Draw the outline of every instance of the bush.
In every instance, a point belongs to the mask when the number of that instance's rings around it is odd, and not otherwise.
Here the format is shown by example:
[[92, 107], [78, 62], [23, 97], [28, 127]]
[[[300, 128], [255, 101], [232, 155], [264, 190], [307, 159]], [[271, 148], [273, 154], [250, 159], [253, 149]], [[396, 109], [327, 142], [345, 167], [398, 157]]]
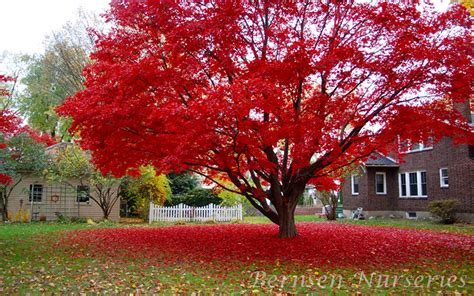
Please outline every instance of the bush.
[[96, 224], [107, 227], [113, 227], [117, 225], [117, 223], [113, 221], [105, 219], [106, 220], [102, 220]]
[[439, 219], [441, 223], [446, 224], [451, 224], [455, 222], [456, 214], [456, 208], [459, 204], [460, 203], [456, 200], [452, 199], [447, 199], [443, 200], [436, 200], [429, 203], [428, 207], [431, 214]]
[[87, 219], [83, 217], [71, 217], [70, 219], [71, 223], [76, 223], [78, 224], [87, 223]]
[[10, 212], [7, 213], [7, 218], [9, 222], [15, 222], [26, 223], [30, 222], [30, 214], [29, 210], [22, 210], [24, 209], [20, 207], [20, 208], [14, 215]]
[[68, 217], [64, 215], [59, 212], [56, 212], [55, 214], [57, 218], [56, 222], [62, 224], [69, 224], [71, 222], [69, 218]]

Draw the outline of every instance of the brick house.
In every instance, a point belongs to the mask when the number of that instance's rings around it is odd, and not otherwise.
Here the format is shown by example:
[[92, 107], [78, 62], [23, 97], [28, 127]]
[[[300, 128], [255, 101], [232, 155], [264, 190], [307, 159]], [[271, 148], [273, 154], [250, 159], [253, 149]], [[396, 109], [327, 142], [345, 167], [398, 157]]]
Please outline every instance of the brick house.
[[[366, 217], [375, 216], [387, 216], [392, 215], [407, 218], [421, 218], [429, 216], [428, 205], [430, 201], [442, 199], [455, 199], [459, 200], [458, 213], [458, 218], [467, 221], [474, 221], [474, 145], [454, 145], [451, 139], [445, 138], [431, 146], [415, 145], [409, 151], [404, 151], [405, 155], [402, 163], [391, 157], [376, 153], [361, 167], [355, 170], [344, 184], [342, 189], [343, 203], [343, 211], [346, 217], [351, 217], [352, 211], [361, 207]], [[474, 123], [474, 99], [470, 99], [468, 103], [456, 105], [456, 109], [472, 124]]]
[[374, 216], [387, 216], [391, 215], [408, 218], [417, 218], [429, 216], [428, 207], [429, 202], [438, 199], [457, 199], [460, 204], [458, 208], [458, 218], [470, 221], [474, 220], [474, 145], [453, 145], [449, 138], [445, 138], [438, 143], [431, 146], [415, 145], [410, 151], [406, 151], [404, 162], [399, 163], [395, 159], [376, 153], [361, 167], [352, 173], [349, 179], [344, 185], [342, 192], [344, 213], [347, 217], [351, 217], [351, 212], [357, 208], [361, 207], [367, 217]]

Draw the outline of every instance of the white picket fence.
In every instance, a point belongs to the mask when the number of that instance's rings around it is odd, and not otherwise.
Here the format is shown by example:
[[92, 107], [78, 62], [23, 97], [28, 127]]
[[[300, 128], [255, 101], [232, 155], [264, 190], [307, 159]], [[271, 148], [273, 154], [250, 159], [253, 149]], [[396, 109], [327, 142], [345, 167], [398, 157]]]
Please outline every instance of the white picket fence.
[[202, 222], [207, 221], [226, 222], [243, 219], [242, 204], [232, 207], [223, 207], [212, 204], [202, 207], [192, 207], [182, 204], [170, 207], [165, 207], [157, 206], [150, 202], [149, 217], [149, 223], [156, 221], [168, 222], [185, 221], [187, 222], [196, 221]]

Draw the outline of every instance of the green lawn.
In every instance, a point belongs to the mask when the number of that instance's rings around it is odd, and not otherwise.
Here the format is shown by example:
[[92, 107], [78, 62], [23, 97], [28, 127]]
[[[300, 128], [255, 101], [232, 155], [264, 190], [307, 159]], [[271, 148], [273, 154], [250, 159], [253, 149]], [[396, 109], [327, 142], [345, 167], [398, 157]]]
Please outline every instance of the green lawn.
[[[269, 219], [264, 216], [245, 216], [244, 219], [244, 223], [257, 224], [261, 224], [272, 223]], [[296, 222], [312, 222], [325, 221], [325, 219], [320, 218], [314, 215], [296, 215], [295, 218]]]
[[462, 234], [474, 235], [474, 224], [468, 224], [462, 223], [447, 225], [432, 221], [426, 220], [418, 220], [396, 219], [384, 219], [362, 220], [358, 221], [354, 220], [345, 219], [337, 222], [340, 223], [344, 223], [364, 225], [371, 226], [381, 226], [390, 227], [407, 228], [426, 229], [435, 231], [446, 232], [450, 232]]
[[[457, 224], [447, 225], [438, 223], [433, 221], [423, 220], [392, 219], [379, 218], [378, 219], [368, 220], [361, 220], [341, 219], [336, 221], [336, 223], [343, 223], [360, 225], [375, 226], [406, 228], [426, 229], [436, 231], [457, 233], [474, 235], [474, 224]], [[297, 222], [324, 222], [328, 220], [314, 215], [300, 215], [295, 217]], [[244, 218], [244, 223], [257, 224], [272, 223], [265, 216], [248, 216]]]
[[[389, 291], [396, 294], [405, 293], [412, 294], [412, 290], [387, 290], [367, 289], [354, 284], [341, 290], [335, 289], [311, 290], [300, 285], [294, 288], [269, 290], [266, 286], [254, 286], [252, 280], [252, 272], [259, 271], [278, 277], [284, 275], [289, 270], [296, 270], [291, 267], [278, 264], [264, 267], [246, 266], [237, 267], [233, 270], [221, 270], [216, 266], [211, 267], [201, 262], [176, 262], [172, 264], [162, 264], [158, 262], [149, 262], [145, 259], [136, 258], [132, 260], [111, 260], [105, 257], [91, 257], [85, 256], [78, 259], [71, 256], [69, 250], [61, 247], [60, 241], [69, 235], [70, 231], [81, 229], [97, 229], [107, 227], [137, 227], [136, 225], [110, 224], [98, 224], [94, 225], [80, 224], [32, 223], [34, 224], [22, 224], [0, 225], [0, 294], [8, 295], [13, 294], [75, 293], [86, 292], [132, 293], [142, 291], [149, 291], [168, 294], [200, 292], [206, 293], [261, 294], [286, 292], [291, 293], [307, 293], [312, 292], [341, 295], [359, 293], [384, 295]], [[352, 223], [364, 225], [427, 229], [435, 231], [460, 233], [470, 235], [474, 234], [474, 225], [442, 225], [425, 221], [411, 221], [392, 220], [341, 221], [335, 223]], [[433, 266], [433, 270], [420, 269], [412, 272], [421, 274], [432, 272], [452, 273], [461, 272], [468, 275], [467, 284], [462, 288], [443, 288], [442, 293], [451, 293], [458, 292], [465, 295], [473, 293], [472, 266], [458, 266], [454, 261], [451, 266]], [[311, 266], [307, 269], [298, 271], [304, 275], [323, 275], [325, 271]], [[298, 222], [327, 222], [314, 216], [296, 216]], [[245, 217], [244, 223], [270, 223], [263, 217]], [[358, 270], [336, 269], [330, 272], [348, 276], [354, 274]], [[438, 291], [420, 290], [416, 293], [432, 294]], [[381, 270], [377, 272], [391, 274], [390, 270]]]

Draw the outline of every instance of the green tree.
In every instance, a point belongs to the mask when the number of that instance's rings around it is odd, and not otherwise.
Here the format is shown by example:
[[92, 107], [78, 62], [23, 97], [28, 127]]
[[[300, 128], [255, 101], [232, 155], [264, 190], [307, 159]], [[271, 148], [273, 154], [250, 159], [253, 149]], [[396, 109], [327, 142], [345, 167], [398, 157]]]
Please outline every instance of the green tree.
[[190, 191], [194, 189], [198, 186], [199, 182], [197, 178], [195, 176], [188, 172], [184, 172], [179, 174], [173, 173], [168, 174], [168, 178], [170, 182], [172, 192], [173, 196], [175, 196], [185, 194]]
[[26, 89], [19, 95], [18, 102], [19, 109], [28, 120], [30, 126], [42, 132], [48, 133], [54, 138], [57, 134], [62, 139], [69, 140], [70, 136], [67, 131], [71, 123], [69, 119], [58, 116], [54, 108], [62, 103], [67, 97], [72, 96], [83, 89], [84, 79], [82, 72], [85, 66], [90, 63], [89, 53], [93, 50], [95, 40], [88, 30], [90, 28], [100, 31], [104, 25], [97, 16], [80, 10], [76, 21], [65, 24], [61, 30], [52, 33], [46, 40], [46, 46], [44, 54], [27, 57], [28, 65], [25, 77], [21, 80]]
[[0, 90], [5, 90], [7, 91], [0, 96], [0, 110], [14, 110], [17, 106], [20, 83], [21, 78], [24, 74], [27, 67], [29, 58], [24, 55], [14, 54], [10, 54], [4, 53], [0, 59], [0, 63], [6, 67], [1, 70], [5, 73], [8, 73], [9, 80], [5, 81], [0, 79]]
[[199, 185], [199, 181], [197, 177], [189, 172], [184, 172], [179, 174], [172, 173], [168, 174], [168, 179], [169, 177], [172, 193], [171, 200], [166, 201], [166, 205], [170, 206], [175, 205], [182, 203], [187, 205], [192, 206], [198, 207], [207, 205], [211, 203], [215, 204], [219, 204], [223, 201], [219, 196], [210, 189], [200, 188]]
[[231, 182], [223, 179], [218, 182], [226, 187], [227, 189], [220, 187], [216, 187], [214, 191], [216, 192], [218, 197], [222, 199], [221, 204], [223, 206], [228, 206], [232, 207], [241, 204], [245, 212], [252, 207], [249, 201], [242, 195], [236, 190], [235, 185]]
[[181, 203], [194, 207], [199, 207], [206, 206], [212, 203], [213, 204], [217, 205], [221, 204], [222, 200], [219, 196], [210, 189], [202, 188], [196, 188], [186, 193], [178, 195], [173, 197], [172, 202], [174, 206]]
[[30, 134], [24, 132], [13, 136], [10, 138], [5, 138], [3, 134], [0, 133], [0, 142], [6, 144], [6, 148], [0, 149], [0, 174], [11, 176], [12, 182], [5, 184], [0, 184], [0, 210], [3, 222], [7, 220], [9, 198], [15, 188], [23, 179], [25, 174], [36, 175], [41, 175], [48, 164], [49, 157], [45, 154], [45, 145], [37, 142]]
[[90, 185], [91, 190], [89, 198], [99, 206], [103, 213], [103, 219], [108, 219], [111, 212], [120, 197], [120, 185], [123, 178], [115, 178], [108, 174], [105, 175], [98, 171], [90, 161], [88, 154], [75, 145], [71, 144], [59, 150], [46, 171], [46, 175], [49, 181], [56, 182], [61, 182], [67, 184], [73, 188], [76, 186], [70, 180], [78, 180], [81, 185]]

